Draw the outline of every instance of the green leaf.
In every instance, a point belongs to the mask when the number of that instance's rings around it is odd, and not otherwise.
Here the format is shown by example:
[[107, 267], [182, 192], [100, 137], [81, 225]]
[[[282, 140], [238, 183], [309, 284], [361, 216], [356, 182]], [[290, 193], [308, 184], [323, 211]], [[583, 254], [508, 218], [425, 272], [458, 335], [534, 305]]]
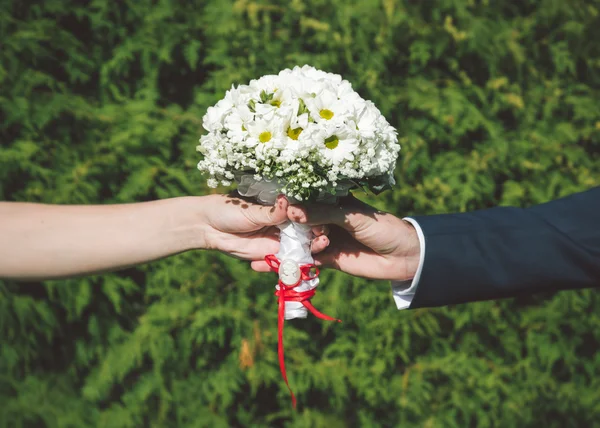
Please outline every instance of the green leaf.
[[184, 50], [184, 54], [187, 62], [189, 66], [192, 70], [195, 70], [200, 56], [200, 52], [201, 42], [197, 40], [191, 40], [186, 46]]

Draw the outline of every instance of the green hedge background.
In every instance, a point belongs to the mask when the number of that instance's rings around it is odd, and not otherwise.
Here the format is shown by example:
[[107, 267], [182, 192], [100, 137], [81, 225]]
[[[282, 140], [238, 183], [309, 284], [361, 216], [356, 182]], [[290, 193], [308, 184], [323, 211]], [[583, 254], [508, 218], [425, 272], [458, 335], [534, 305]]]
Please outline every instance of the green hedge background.
[[[5, 0], [0, 5], [0, 199], [67, 204], [117, 203], [207, 193], [204, 179], [195, 168], [203, 113], [233, 84], [305, 63], [344, 75], [364, 98], [373, 100], [399, 132], [402, 146], [395, 190], [375, 198], [358, 196], [397, 215], [456, 212], [502, 205], [528, 206], [600, 185], [600, 1], [573, 0], [411, 0], [90, 0]], [[333, 427], [600, 426], [600, 295], [594, 289], [433, 309], [396, 311], [388, 285], [327, 271], [315, 306], [345, 321], [339, 326], [313, 319], [286, 323], [286, 355], [290, 381], [301, 402], [295, 414], [277, 365], [274, 275], [252, 273], [247, 264], [210, 252], [192, 252], [122, 272], [74, 280], [23, 284], [0, 282], [0, 425], [8, 427], [217, 427], [240, 426]]]

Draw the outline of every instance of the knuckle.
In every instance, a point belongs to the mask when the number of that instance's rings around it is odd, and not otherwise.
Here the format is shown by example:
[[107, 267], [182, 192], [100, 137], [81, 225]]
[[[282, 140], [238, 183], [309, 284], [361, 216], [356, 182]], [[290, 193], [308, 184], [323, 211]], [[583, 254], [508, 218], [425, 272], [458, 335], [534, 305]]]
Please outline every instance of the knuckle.
[[273, 222], [274, 218], [273, 216], [275, 209], [273, 208], [261, 207], [262, 212], [263, 210], [265, 220], [269, 223]]
[[360, 213], [355, 212], [351, 212], [346, 215], [345, 222], [346, 226], [353, 230], [362, 230], [367, 226], [368, 222], [368, 218], [364, 215]]

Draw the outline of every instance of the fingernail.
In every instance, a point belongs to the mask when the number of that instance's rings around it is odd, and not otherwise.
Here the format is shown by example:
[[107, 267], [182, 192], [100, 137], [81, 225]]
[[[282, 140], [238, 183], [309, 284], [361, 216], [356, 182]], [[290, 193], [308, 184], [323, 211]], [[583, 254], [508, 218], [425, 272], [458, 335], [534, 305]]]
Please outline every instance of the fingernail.
[[302, 215], [302, 211], [298, 208], [294, 207], [291, 212], [295, 220], [300, 220]]

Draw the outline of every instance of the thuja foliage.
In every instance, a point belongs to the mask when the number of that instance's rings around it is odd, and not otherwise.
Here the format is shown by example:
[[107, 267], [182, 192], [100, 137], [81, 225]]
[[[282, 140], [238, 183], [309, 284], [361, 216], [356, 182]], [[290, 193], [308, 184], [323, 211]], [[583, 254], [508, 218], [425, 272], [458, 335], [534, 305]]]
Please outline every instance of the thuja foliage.
[[[396, 172], [397, 188], [378, 197], [358, 196], [397, 215], [457, 212], [502, 205], [527, 206], [600, 185], [600, 2], [577, 0], [441, 0], [437, 2], [388, 0], [124, 0], [120, 1], [5, 0], [0, 3], [0, 199], [65, 204], [122, 203], [205, 193], [204, 180], [195, 169], [202, 114], [232, 85], [303, 63], [344, 75], [364, 98], [373, 100], [399, 132], [403, 148]], [[387, 284], [326, 272], [314, 304], [345, 322], [335, 325], [308, 318], [286, 323], [287, 372], [301, 404], [295, 413], [277, 367], [274, 275], [252, 273], [247, 264], [211, 252], [192, 252], [117, 273], [70, 280], [29, 283], [0, 282], [0, 425], [10, 427], [71, 427], [390, 426], [462, 427], [469, 426], [592, 426], [600, 423], [600, 295], [592, 289], [433, 309], [396, 311]]]

